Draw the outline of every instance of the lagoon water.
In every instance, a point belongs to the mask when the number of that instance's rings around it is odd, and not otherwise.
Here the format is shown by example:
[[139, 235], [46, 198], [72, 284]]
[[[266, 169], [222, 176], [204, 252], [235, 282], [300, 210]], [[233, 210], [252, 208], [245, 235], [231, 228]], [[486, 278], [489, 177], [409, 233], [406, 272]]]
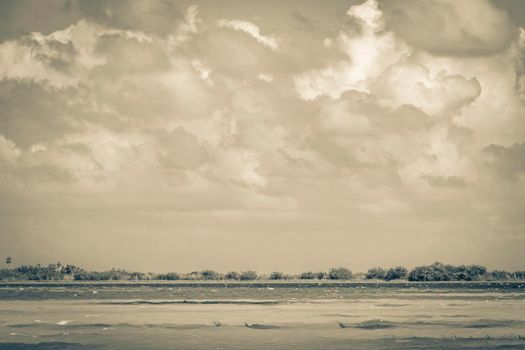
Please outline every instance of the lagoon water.
[[525, 287], [522, 282], [504, 283], [326, 283], [321, 284], [287, 283], [262, 283], [242, 284], [209, 283], [205, 284], [163, 283], [83, 284], [67, 283], [45, 284], [0, 284], [0, 349], [277, 349], [525, 349]]

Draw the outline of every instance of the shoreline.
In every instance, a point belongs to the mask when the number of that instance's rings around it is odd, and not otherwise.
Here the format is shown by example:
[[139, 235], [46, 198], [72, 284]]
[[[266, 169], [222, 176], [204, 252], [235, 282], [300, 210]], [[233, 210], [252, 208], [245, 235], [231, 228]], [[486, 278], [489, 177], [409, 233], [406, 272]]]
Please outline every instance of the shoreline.
[[410, 281], [405, 280], [391, 281], [378, 281], [328, 280], [311, 281], [295, 280], [278, 281], [272, 280], [242, 281], [206, 280], [196, 280], [192, 281], [184, 280], [176, 280], [172, 281], [160, 280], [135, 281], [123, 280], [101, 281], [67, 281], [62, 280], [50, 281], [33, 281], [21, 280], [19, 281], [0, 281], [0, 287], [48, 287], [71, 286], [85, 287], [92, 286], [139, 286], [153, 286], [196, 287], [217, 287], [221, 288], [236, 287], [266, 288], [273, 287], [283, 288], [302, 287], [308, 288], [317, 287], [370, 288], [375, 287], [380, 288], [425, 287], [429, 288], [467, 285], [474, 288], [479, 287], [487, 288], [492, 286], [497, 287], [505, 286], [518, 289], [525, 289], [525, 280], [501, 281]]

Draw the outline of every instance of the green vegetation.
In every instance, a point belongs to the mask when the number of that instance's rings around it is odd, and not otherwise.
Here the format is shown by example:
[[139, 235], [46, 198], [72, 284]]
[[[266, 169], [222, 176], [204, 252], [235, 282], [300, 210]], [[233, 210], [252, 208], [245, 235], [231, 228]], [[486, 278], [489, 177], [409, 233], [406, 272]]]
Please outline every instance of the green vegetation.
[[369, 269], [365, 276], [366, 279], [381, 279], [387, 281], [401, 279], [405, 279], [409, 271], [404, 267], [398, 266], [396, 267], [390, 268], [386, 270], [380, 267], [376, 267]]
[[238, 272], [234, 271], [231, 271], [227, 273], [226, 272], [225, 279], [230, 280], [240, 280], [240, 274]]
[[173, 272], [169, 272], [171, 273], [161, 274], [157, 275], [157, 278], [160, 280], [180, 280], [181, 278], [180, 274]]
[[10, 269], [0, 269], [0, 279], [4, 280], [8, 279], [13, 280], [54, 280], [73, 279], [75, 275], [84, 270], [72, 265], [62, 265], [60, 262], [55, 264], [50, 264], [46, 266], [39, 265], [23, 265]]
[[351, 271], [349, 269], [342, 267], [338, 267], [340, 268], [331, 268], [329, 271], [328, 275], [329, 279], [334, 280], [347, 280], [352, 279], [353, 275]]
[[495, 271], [491, 271], [490, 274], [491, 279], [498, 280], [508, 280], [512, 279], [513, 275], [512, 273], [506, 271], [498, 270], [493, 270]]
[[408, 273], [408, 270], [404, 267], [400, 266], [396, 266], [398, 267], [389, 268], [386, 272], [384, 279], [387, 281], [399, 279], [405, 279]]
[[304, 272], [299, 275], [299, 279], [306, 279], [304, 280], [313, 279], [317, 279], [321, 280], [326, 278], [327, 274], [324, 272], [313, 272], [309, 271], [311, 272]]
[[499, 270], [488, 271], [486, 267], [478, 265], [450, 265], [437, 262], [430, 265], [418, 266], [409, 271], [404, 267], [400, 266], [389, 268], [373, 267], [364, 274], [354, 274], [348, 269], [344, 267], [332, 268], [327, 272], [304, 272], [297, 275], [289, 275], [276, 270], [268, 275], [258, 275], [256, 271], [245, 271], [239, 272], [233, 271], [223, 274], [209, 269], [184, 273], [171, 272], [158, 274], [154, 273], [131, 272], [121, 269], [113, 269], [106, 271], [89, 271], [73, 265], [64, 265], [60, 263], [45, 265], [22, 265], [17, 267], [0, 269], [0, 280], [15, 281], [20, 280], [39, 281], [62, 280], [87, 281], [136, 281], [159, 280], [171, 281], [180, 280], [192, 281], [209, 280], [238, 281], [271, 280], [360, 280], [364, 279], [389, 281], [396, 280], [421, 281], [498, 281], [525, 280], [525, 271], [510, 272]]
[[386, 270], [382, 268], [378, 267], [374, 267], [370, 269], [369, 269], [365, 276], [367, 280], [368, 279], [384, 279], [384, 278], [386, 274]]
[[202, 279], [205, 280], [215, 280], [220, 279], [220, 275], [218, 272], [211, 270], [205, 270], [201, 272]]
[[[490, 273], [487, 273], [487, 269], [483, 266], [477, 265], [447, 265], [437, 262], [436, 262], [431, 265], [421, 266], [416, 267], [409, 273], [408, 278], [409, 281], [465, 281], [488, 280], [498, 280], [505, 279], [511, 275], [511, 274], [504, 271], [494, 271]], [[505, 278], [499, 278], [502, 276], [499, 275], [505, 276]], [[497, 275], [499, 277], [493, 278]], [[493, 274], [499, 272], [495, 275]]]
[[287, 277], [284, 273], [275, 271], [269, 275], [269, 279], [272, 280], [280, 280], [287, 279]]
[[521, 280], [525, 280], [525, 271], [517, 271], [513, 273], [513, 279]]
[[256, 272], [254, 271], [243, 271], [240, 275], [240, 280], [248, 281], [249, 280], [256, 280], [257, 278], [258, 277]]
[[99, 272], [91, 271], [87, 271], [81, 270], [73, 275], [73, 279], [79, 281], [101, 281], [124, 280], [146, 280], [148, 279], [146, 274], [138, 272], [129, 272], [125, 270], [119, 269], [111, 269], [113, 270]]

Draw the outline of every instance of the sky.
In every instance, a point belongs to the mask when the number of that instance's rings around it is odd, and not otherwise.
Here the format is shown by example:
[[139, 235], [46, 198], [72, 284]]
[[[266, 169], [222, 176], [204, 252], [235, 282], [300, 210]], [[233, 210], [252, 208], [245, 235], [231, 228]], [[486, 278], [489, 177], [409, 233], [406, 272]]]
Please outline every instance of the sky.
[[372, 266], [412, 266], [438, 261], [457, 264], [484, 264], [491, 268], [525, 270], [525, 2], [476, 0], [304, 1], [217, 1], [1, 0], [0, 5], [0, 256], [12, 256], [14, 264], [63, 262], [94, 269], [123, 268], [141, 271], [245, 270], [298, 272], [342, 266], [361, 272]]

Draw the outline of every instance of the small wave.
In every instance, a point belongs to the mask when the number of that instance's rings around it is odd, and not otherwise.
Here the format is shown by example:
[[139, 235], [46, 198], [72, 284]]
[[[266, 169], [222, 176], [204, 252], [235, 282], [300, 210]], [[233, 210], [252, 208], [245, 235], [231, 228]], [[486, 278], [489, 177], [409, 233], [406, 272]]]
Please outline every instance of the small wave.
[[374, 319], [358, 323], [350, 323], [336, 322], [342, 328], [380, 329], [391, 328], [396, 328], [418, 326], [445, 326], [457, 328], [473, 328], [477, 329], [492, 328], [504, 328], [521, 327], [525, 326], [525, 320], [497, 320], [485, 319], [456, 322], [440, 321], [418, 320], [406, 322], [396, 322], [379, 319]]
[[387, 321], [380, 319], [373, 319], [375, 320], [370, 320], [366, 321], [356, 324], [357, 329], [358, 328], [369, 329], [377, 329], [392, 328], [396, 327], [395, 323]]
[[451, 315], [443, 315], [443, 317], [456, 318], [464, 318], [469, 317], [469, 315], [463, 314], [455, 314]]
[[401, 315], [396, 317], [408, 319], [421, 318], [433, 318], [434, 316], [435, 315], [427, 314], [411, 314], [407, 315]]
[[384, 303], [382, 304], [378, 304], [373, 306], [380, 307], [403, 307], [409, 305], [407, 304], [400, 304], [388, 303]]
[[[6, 325], [6, 327], [13, 328], [23, 328], [36, 326], [40, 325], [37, 323], [31, 323], [29, 324], [16, 324]], [[39, 323], [41, 324], [43, 323]]]
[[5, 327], [14, 328], [32, 328], [47, 329], [68, 328], [68, 329], [75, 328], [96, 328], [111, 327], [111, 324], [97, 323], [71, 323], [71, 321], [63, 322], [65, 321], [61, 321], [55, 324], [53, 323], [40, 322], [32, 323], [10, 324]]
[[450, 322], [434, 321], [422, 320], [418, 320], [414, 323], [405, 323], [408, 325], [415, 325], [442, 326], [454, 326], [455, 324]]
[[379, 329], [394, 328], [396, 327], [396, 323], [380, 319], [372, 319], [374, 320], [369, 320], [362, 322], [351, 324], [346, 324], [341, 322], [337, 322], [340, 328], [350, 328], [373, 329]]
[[162, 328], [174, 330], [189, 330], [206, 328], [215, 327], [215, 326], [208, 324], [182, 324], [164, 325], [158, 324], [160, 325], [148, 325], [148, 328]]
[[11, 336], [15, 336], [30, 337], [37, 337], [31, 334], [29, 334], [14, 332], [12, 332], [7, 335]]
[[220, 304], [243, 305], [272, 305], [279, 304], [279, 302], [275, 300], [115, 300], [113, 301], [108, 301], [98, 302], [98, 304], [111, 305], [158, 305], [181, 304], [201, 304], [205, 305], [212, 304], [210, 305]]
[[361, 317], [358, 315], [342, 314], [338, 313], [333, 313], [335, 314], [326, 314], [323, 316], [327, 316], [344, 317], [346, 318]]
[[251, 324], [245, 323], [245, 326], [249, 328], [256, 329], [277, 329], [282, 327], [280, 327], [275, 325], [269, 324]]
[[462, 327], [466, 328], [503, 328], [521, 326], [525, 325], [525, 321], [519, 320], [497, 320], [483, 319], [478, 320], [467, 323]]
[[99, 349], [102, 347], [95, 345], [88, 345], [79, 343], [61, 342], [51, 342], [29, 343], [2, 342], [0, 344], [0, 350], [59, 350], [78, 350], [80, 349], [85, 350]]

